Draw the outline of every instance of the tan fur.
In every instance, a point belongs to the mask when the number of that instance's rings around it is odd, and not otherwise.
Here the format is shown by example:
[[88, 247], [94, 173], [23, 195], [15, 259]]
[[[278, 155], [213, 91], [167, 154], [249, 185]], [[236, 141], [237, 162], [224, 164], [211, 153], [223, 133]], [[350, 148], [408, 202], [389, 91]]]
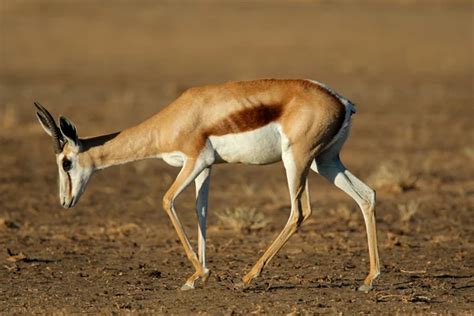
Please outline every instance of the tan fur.
[[[255, 129], [274, 121], [280, 123], [291, 143], [301, 143], [302, 150], [307, 150], [309, 154], [314, 154], [332, 139], [343, 123], [345, 112], [344, 106], [338, 99], [325, 89], [307, 80], [285, 80], [270, 79], [251, 81], [235, 82], [189, 89], [173, 102], [151, 118], [136, 126], [115, 134], [82, 140], [90, 158], [81, 158], [81, 164], [92, 163], [98, 167], [157, 156], [161, 153], [180, 151], [188, 157], [197, 157], [209, 136], [231, 134]], [[93, 146], [99, 143], [103, 146]]]

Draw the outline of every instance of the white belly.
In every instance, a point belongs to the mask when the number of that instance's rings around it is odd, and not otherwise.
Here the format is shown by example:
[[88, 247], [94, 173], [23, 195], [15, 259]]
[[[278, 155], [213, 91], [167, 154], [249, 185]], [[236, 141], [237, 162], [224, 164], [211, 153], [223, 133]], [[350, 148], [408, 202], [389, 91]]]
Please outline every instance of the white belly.
[[216, 162], [240, 163], [249, 164], [267, 164], [276, 162], [281, 160], [282, 149], [281, 142], [281, 135], [279, 126], [274, 122], [258, 129], [246, 132], [221, 136], [210, 136], [209, 140], [216, 154]]

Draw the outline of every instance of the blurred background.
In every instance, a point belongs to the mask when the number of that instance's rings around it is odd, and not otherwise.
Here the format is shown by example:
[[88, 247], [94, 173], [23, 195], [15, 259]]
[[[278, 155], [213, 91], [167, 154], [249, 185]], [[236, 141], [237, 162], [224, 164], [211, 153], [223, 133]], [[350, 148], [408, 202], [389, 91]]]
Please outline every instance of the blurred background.
[[[387, 121], [399, 120], [385, 131], [390, 139], [397, 141], [410, 126], [420, 127], [422, 134], [434, 124], [443, 124], [444, 111], [463, 111], [472, 94], [472, 1], [462, 1], [324, 1], [136, 1], [115, 1], [107, 5], [95, 1], [5, 0], [0, 5], [1, 22], [0, 106], [15, 112], [15, 120], [31, 122], [30, 104], [32, 100], [41, 101], [54, 112], [60, 111], [75, 118], [82, 114], [88, 119], [78, 122], [83, 135], [99, 133], [105, 129], [116, 129], [138, 122], [154, 113], [190, 86], [229, 81], [262, 78], [309, 78], [325, 82], [358, 104], [361, 109], [361, 116], [370, 115], [377, 118], [369, 130], [387, 128]], [[456, 124], [458, 138], [446, 139], [438, 128], [432, 130], [442, 142], [460, 141], [463, 130]], [[389, 144], [375, 140], [375, 148]], [[449, 99], [449, 104], [438, 101], [443, 97]]]
[[[403, 0], [383, 1], [265, 1], [184, 1], [0, 0], [0, 227], [1, 246], [35, 256], [61, 258], [61, 262], [49, 268], [57, 272], [88, 266], [87, 275], [100, 280], [96, 268], [109, 248], [107, 267], [113, 266], [128, 277], [128, 283], [149, 278], [151, 269], [160, 269], [165, 277], [153, 285], [153, 291], [143, 294], [142, 304], [130, 308], [154, 308], [153, 297], [162, 296], [166, 312], [184, 312], [187, 308], [174, 303], [172, 290], [192, 271], [179, 247], [165, 242], [176, 238], [161, 208], [161, 197], [179, 171], [160, 162], [147, 161], [106, 170], [94, 178], [77, 208], [64, 213], [58, 203], [56, 182], [57, 172], [50, 140], [37, 123], [32, 102], [39, 101], [55, 115], [64, 114], [77, 124], [80, 137], [118, 131], [150, 117], [189, 87], [230, 81], [264, 78], [308, 78], [324, 82], [357, 104], [352, 133], [341, 155], [350, 169], [378, 190], [379, 235], [385, 274], [382, 288], [392, 296], [376, 308], [377, 296], [368, 296], [369, 304], [359, 307], [422, 312], [424, 307], [409, 305], [415, 292], [388, 286], [408, 277], [403, 271], [425, 271], [424, 277], [409, 286], [429, 298], [439, 299], [438, 311], [449, 310], [454, 300], [460, 309], [472, 302], [472, 277], [474, 181], [473, 80], [473, 1], [443, 1]], [[224, 228], [210, 232], [211, 253], [220, 270], [209, 291], [222, 289], [219, 285], [242, 274], [281, 229], [288, 217], [288, 201], [285, 177], [281, 164], [263, 167], [241, 166], [215, 167], [211, 195], [210, 226]], [[314, 175], [310, 176], [314, 218], [305, 229], [318, 243], [297, 236], [288, 248], [302, 247], [303, 253], [282, 252], [287, 258], [270, 267], [270, 274], [295, 270], [295, 264], [316, 258], [325, 271], [315, 272], [301, 268], [300, 275], [307, 275], [311, 284], [328, 273], [343, 283], [366, 273], [365, 235], [362, 218], [350, 199]], [[100, 295], [92, 299], [90, 284], [72, 272], [63, 278], [77, 287], [70, 301], [61, 296], [61, 285], [39, 267], [27, 269], [19, 263], [22, 273], [6, 269], [0, 271], [3, 284], [0, 293], [1, 310], [32, 311], [54, 295], [60, 295], [48, 307], [75, 306], [65, 311], [97, 311], [98, 307], [121, 309], [128, 296]], [[225, 255], [217, 250], [230, 239], [221, 220], [243, 205], [270, 218], [271, 223], [226, 247]], [[193, 238], [195, 225], [193, 190], [188, 190], [180, 201], [178, 211]], [[43, 293], [35, 299], [23, 291], [32, 281], [50, 283], [50, 294]], [[231, 294], [226, 299], [237, 304], [235, 311], [254, 312], [256, 302]], [[436, 279], [436, 275], [466, 268], [468, 278], [458, 278], [452, 289], [449, 281]], [[265, 302], [285, 313], [293, 309], [274, 305], [275, 297], [288, 297], [290, 290], [277, 292]], [[343, 294], [353, 300], [354, 292], [342, 294], [329, 287], [323, 291], [333, 300]], [[122, 292], [122, 282], [109, 275], [109, 287]], [[318, 299], [295, 307], [317, 310]], [[295, 299], [307, 297], [312, 288], [291, 293]], [[334, 312], [347, 310], [348, 304], [329, 303]], [[137, 263], [128, 272], [120, 270], [125, 261]], [[137, 254], [133, 243], [150, 246]], [[134, 272], [145, 258], [153, 263]], [[465, 281], [471, 285], [470, 293], [461, 289]], [[72, 246], [81, 256], [67, 255]], [[97, 264], [84, 264], [85, 256]], [[135, 253], [126, 260], [122, 253]], [[177, 270], [176, 261], [185, 267]]]

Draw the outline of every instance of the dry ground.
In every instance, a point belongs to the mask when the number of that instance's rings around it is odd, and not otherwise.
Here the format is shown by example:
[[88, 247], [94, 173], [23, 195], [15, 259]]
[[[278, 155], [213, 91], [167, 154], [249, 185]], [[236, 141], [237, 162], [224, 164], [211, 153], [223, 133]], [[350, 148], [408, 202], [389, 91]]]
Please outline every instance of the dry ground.
[[[1, 0], [0, 13], [0, 312], [91, 312], [142, 311], [183, 314], [188, 312], [219, 313], [388, 313], [472, 313], [474, 306], [474, 223], [473, 46], [472, 1], [334, 1], [262, 1], [241, 3], [234, 1], [112, 1], [65, 1]], [[301, 77], [324, 81], [358, 104], [353, 130], [341, 156], [351, 171], [378, 188], [378, 228], [382, 273], [374, 291], [367, 294], [354, 291], [369, 269], [363, 218], [350, 199], [315, 175], [309, 176], [314, 216], [272, 261], [263, 274], [246, 290], [234, 290], [235, 285], [285, 224], [288, 214], [288, 196], [282, 166], [219, 166], [214, 169], [210, 202], [208, 257], [213, 273], [207, 285], [185, 294], [177, 290], [193, 271], [161, 206], [161, 197], [178, 171], [158, 161], [146, 161], [105, 170], [95, 176], [78, 206], [68, 211], [61, 209], [57, 198], [56, 169], [50, 141], [35, 120], [32, 100], [39, 100], [57, 115], [61, 113], [73, 119], [83, 136], [109, 132], [135, 124], [159, 110], [188, 86], [261, 77]], [[271, 221], [260, 230], [238, 233], [221, 224], [216, 214], [241, 207], [254, 208]], [[192, 188], [178, 200], [177, 210], [195, 243], [195, 219]]]

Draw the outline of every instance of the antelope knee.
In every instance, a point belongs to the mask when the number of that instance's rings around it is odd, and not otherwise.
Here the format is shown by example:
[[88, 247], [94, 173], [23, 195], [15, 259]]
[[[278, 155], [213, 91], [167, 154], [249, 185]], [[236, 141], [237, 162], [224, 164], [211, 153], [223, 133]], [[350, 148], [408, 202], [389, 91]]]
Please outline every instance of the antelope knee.
[[376, 197], [376, 191], [372, 189], [369, 189], [368, 193], [367, 191], [367, 195], [364, 199], [363, 206], [363, 211], [366, 213], [374, 213], [375, 209]]
[[167, 212], [169, 212], [169, 209], [170, 211], [173, 205], [173, 203], [172, 199], [166, 196], [165, 196], [162, 201], [162, 205], [164, 210]]

